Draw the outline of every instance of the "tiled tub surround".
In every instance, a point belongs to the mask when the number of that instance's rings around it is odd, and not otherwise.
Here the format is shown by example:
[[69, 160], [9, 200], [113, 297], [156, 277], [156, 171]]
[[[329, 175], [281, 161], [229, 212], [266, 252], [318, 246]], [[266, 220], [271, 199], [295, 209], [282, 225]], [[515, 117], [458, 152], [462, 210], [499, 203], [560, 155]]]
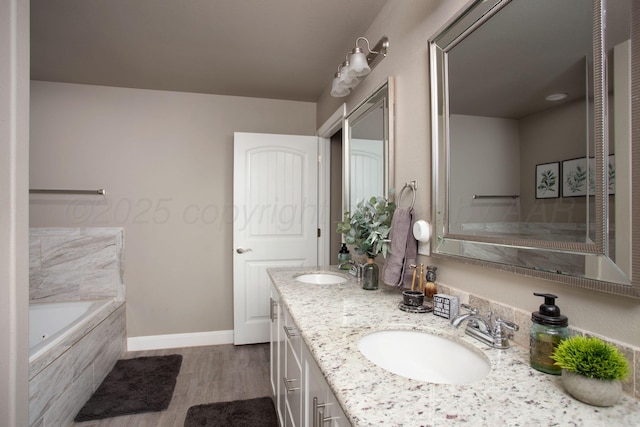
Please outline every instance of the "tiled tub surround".
[[124, 232], [122, 228], [108, 228], [30, 228], [29, 244], [30, 258], [30, 302], [45, 302], [110, 299], [125, 300], [125, 291], [123, 278], [124, 268]]
[[[268, 269], [269, 273], [300, 332], [353, 426], [451, 426], [458, 425], [481, 426], [497, 425], [518, 426], [578, 425], [587, 426], [623, 426], [640, 425], [640, 401], [627, 395], [615, 406], [610, 408], [596, 408], [575, 400], [564, 391], [560, 378], [539, 372], [529, 367], [528, 348], [517, 344], [506, 350], [493, 349], [464, 334], [464, 325], [458, 329], [453, 328], [448, 321], [431, 314], [411, 314], [397, 309], [402, 297], [399, 290], [383, 286], [378, 291], [364, 291], [353, 278], [333, 267]], [[390, 373], [368, 361], [357, 349], [358, 338], [368, 333], [386, 329], [423, 330], [434, 334], [449, 336], [482, 350], [491, 362], [492, 370], [485, 379], [467, 385], [435, 384], [410, 380]], [[311, 285], [294, 281], [297, 274], [328, 271], [350, 278], [348, 283], [337, 285]], [[523, 314], [508, 308], [491, 306], [496, 313], [507, 320], [515, 320], [521, 327], [516, 342], [528, 345], [528, 324], [522, 321]], [[490, 303], [467, 295], [459, 294], [463, 302], [469, 302], [485, 313]], [[637, 369], [640, 349], [626, 348], [627, 355]], [[454, 293], [454, 289], [439, 287], [438, 291]], [[407, 358], [420, 359], [421, 354], [406, 354]]]
[[124, 270], [124, 234], [122, 228], [30, 228], [30, 303], [53, 303], [75, 301], [95, 301], [91, 314], [84, 317], [51, 347], [29, 362], [29, 421], [31, 426], [44, 427], [69, 425], [77, 412], [96, 389], [116, 362], [126, 352], [126, 330]]

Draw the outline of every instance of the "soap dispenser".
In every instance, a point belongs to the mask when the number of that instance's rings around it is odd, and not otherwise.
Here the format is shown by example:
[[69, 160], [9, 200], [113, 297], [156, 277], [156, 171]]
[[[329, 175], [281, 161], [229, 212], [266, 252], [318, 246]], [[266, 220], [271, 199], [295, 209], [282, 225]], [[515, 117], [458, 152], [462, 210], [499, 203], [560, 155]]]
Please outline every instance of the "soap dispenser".
[[349, 270], [350, 266], [349, 262], [351, 258], [350, 253], [345, 243], [342, 243], [342, 246], [338, 254], [338, 264], [342, 270]]
[[535, 296], [545, 297], [544, 304], [540, 305], [539, 310], [532, 313], [532, 324], [530, 332], [530, 365], [536, 370], [550, 374], [557, 375], [561, 375], [561, 370], [550, 357], [560, 342], [568, 337], [568, 318], [560, 313], [560, 309], [555, 303], [556, 295], [543, 293], [534, 293]]

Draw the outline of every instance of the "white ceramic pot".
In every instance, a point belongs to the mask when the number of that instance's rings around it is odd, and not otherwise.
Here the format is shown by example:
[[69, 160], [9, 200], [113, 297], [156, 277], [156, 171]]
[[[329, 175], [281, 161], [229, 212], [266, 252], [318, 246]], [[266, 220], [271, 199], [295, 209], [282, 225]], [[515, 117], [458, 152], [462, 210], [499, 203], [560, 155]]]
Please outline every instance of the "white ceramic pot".
[[596, 406], [605, 407], [612, 406], [616, 404], [620, 398], [622, 393], [622, 385], [620, 381], [606, 380], [591, 378], [562, 369], [562, 381], [567, 392], [575, 398], [585, 403]]

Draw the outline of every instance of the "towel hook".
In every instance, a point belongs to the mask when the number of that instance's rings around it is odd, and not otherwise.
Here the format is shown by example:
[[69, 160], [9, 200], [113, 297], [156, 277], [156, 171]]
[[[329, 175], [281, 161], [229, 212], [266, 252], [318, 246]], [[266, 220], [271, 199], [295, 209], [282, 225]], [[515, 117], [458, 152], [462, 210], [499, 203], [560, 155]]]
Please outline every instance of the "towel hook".
[[409, 188], [412, 190], [412, 201], [410, 207], [411, 208], [413, 208], [415, 203], [416, 195], [417, 184], [415, 180], [405, 183], [398, 196], [398, 205], [399, 207], [400, 203], [403, 194], [406, 189]]

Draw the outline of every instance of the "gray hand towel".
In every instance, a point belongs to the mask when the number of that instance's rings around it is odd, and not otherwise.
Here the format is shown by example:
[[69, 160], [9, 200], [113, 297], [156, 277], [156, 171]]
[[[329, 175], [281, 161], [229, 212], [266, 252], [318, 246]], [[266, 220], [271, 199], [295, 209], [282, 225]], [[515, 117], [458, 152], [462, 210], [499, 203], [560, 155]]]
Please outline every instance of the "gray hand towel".
[[413, 213], [413, 208], [397, 208], [394, 213], [391, 226], [390, 237], [390, 252], [385, 259], [383, 270], [383, 283], [391, 286], [402, 287], [410, 287], [413, 273], [409, 271], [409, 266], [416, 263], [417, 249], [417, 242], [413, 235], [413, 226], [414, 222]]

